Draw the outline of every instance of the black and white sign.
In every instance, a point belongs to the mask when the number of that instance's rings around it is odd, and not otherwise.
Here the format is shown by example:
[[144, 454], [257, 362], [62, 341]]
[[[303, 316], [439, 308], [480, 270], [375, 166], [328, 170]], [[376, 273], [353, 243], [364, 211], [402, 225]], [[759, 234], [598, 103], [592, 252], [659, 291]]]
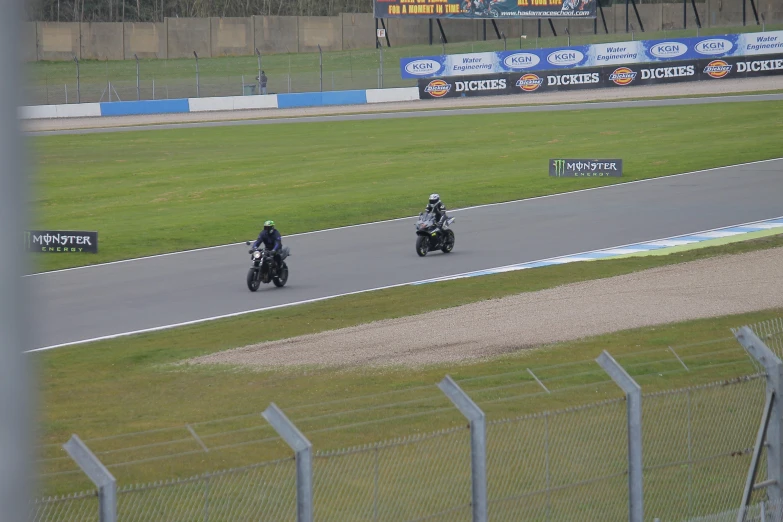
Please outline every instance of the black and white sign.
[[26, 251], [31, 252], [58, 253], [98, 253], [98, 233], [94, 231], [48, 231], [34, 230], [24, 232], [24, 247]]
[[551, 159], [549, 163], [549, 175], [555, 177], [622, 177], [622, 159]]

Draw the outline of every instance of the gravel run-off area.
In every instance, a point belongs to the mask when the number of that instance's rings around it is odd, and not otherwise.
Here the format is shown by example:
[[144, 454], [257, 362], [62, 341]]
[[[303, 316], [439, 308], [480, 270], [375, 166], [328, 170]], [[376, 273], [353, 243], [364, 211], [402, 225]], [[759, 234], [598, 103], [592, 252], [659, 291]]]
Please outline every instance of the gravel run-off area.
[[463, 98], [455, 98], [361, 105], [227, 111], [111, 117], [73, 118], [26, 120], [22, 123], [23, 130], [31, 132], [118, 127], [143, 125], [221, 121], [251, 120], [255, 119], [339, 115], [345, 114], [463, 108], [480, 106], [541, 105], [586, 102], [601, 102], [640, 98], [735, 94], [783, 89], [783, 81], [780, 76], [758, 78], [706, 81], [659, 85], [563, 92], [541, 93], [533, 95], [511, 95]]
[[578, 283], [445, 309], [415, 316], [375, 322], [359, 326], [238, 348], [189, 360], [193, 364], [222, 364], [268, 369], [295, 367], [418, 366], [474, 360], [534, 347], [635, 328], [783, 307], [783, 247], [660, 267], [626, 275]]

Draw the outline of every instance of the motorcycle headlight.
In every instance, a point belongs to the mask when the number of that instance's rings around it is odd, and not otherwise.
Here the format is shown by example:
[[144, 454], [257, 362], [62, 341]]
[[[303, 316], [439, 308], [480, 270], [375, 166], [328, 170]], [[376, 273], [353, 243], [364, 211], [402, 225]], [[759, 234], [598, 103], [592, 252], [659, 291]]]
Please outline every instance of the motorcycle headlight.
[[255, 251], [253, 254], [253, 258], [255, 259], [259, 259], [261, 256], [261, 255], [260, 251]]

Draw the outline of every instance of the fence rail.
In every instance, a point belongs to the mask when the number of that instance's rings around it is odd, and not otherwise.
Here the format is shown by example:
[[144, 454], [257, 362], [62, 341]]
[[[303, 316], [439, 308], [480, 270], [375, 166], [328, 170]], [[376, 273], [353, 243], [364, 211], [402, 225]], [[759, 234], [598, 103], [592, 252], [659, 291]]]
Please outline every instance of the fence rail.
[[[769, 355], [758, 357], [762, 337], [779, 353], [783, 321], [773, 321], [734, 331], [737, 338], [767, 371], [701, 385], [642, 394], [640, 399], [617, 398], [480, 423], [485, 430], [485, 451], [477, 453], [477, 432], [462, 421], [449, 429], [340, 450], [316, 452], [305, 461], [298, 461], [304, 447], [281, 431], [298, 456], [165, 482], [122, 487], [117, 490], [116, 520], [219, 521], [244, 520], [357, 521], [474, 520], [612, 520], [707, 521], [738, 520], [742, 496], [771, 379]], [[31, 510], [31, 521], [86, 520], [97, 517], [100, 496], [94, 491], [71, 496], [38, 499]], [[774, 498], [781, 486], [760, 478], [745, 512], [745, 521], [779, 520], [782, 503]], [[641, 417], [644, 519], [640, 500], [635, 500], [629, 444], [635, 417]], [[472, 421], [477, 418], [459, 397], [448, 396]], [[759, 477], [774, 477], [771, 461], [762, 459]], [[768, 431], [765, 445], [774, 447], [781, 434]], [[486, 471], [484, 494], [475, 474], [483, 467]], [[269, 410], [281, 412], [273, 406], [263, 415], [280, 430]], [[301, 510], [301, 499], [307, 499], [309, 510]], [[309, 475], [311, 487], [300, 482]], [[483, 503], [485, 511], [475, 509]]]

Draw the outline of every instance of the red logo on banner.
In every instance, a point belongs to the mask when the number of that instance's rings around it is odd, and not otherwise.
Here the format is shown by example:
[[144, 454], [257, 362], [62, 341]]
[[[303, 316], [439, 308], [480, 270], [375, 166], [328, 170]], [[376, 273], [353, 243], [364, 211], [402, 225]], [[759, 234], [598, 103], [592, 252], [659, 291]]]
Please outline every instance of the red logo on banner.
[[731, 71], [733, 66], [729, 64], [723, 60], [713, 60], [705, 67], [704, 72], [713, 78], [723, 78]]
[[434, 97], [442, 97], [446, 95], [451, 89], [451, 84], [441, 79], [432, 80], [425, 88], [424, 92], [429, 94]]
[[633, 71], [627, 67], [619, 67], [610, 75], [609, 79], [618, 85], [623, 86], [627, 85], [633, 82], [637, 74], [637, 73]]
[[517, 80], [516, 85], [518, 87], [523, 91], [527, 92], [531, 92], [535, 91], [542, 85], [543, 81], [540, 77], [535, 74], [529, 73], [524, 75]]

